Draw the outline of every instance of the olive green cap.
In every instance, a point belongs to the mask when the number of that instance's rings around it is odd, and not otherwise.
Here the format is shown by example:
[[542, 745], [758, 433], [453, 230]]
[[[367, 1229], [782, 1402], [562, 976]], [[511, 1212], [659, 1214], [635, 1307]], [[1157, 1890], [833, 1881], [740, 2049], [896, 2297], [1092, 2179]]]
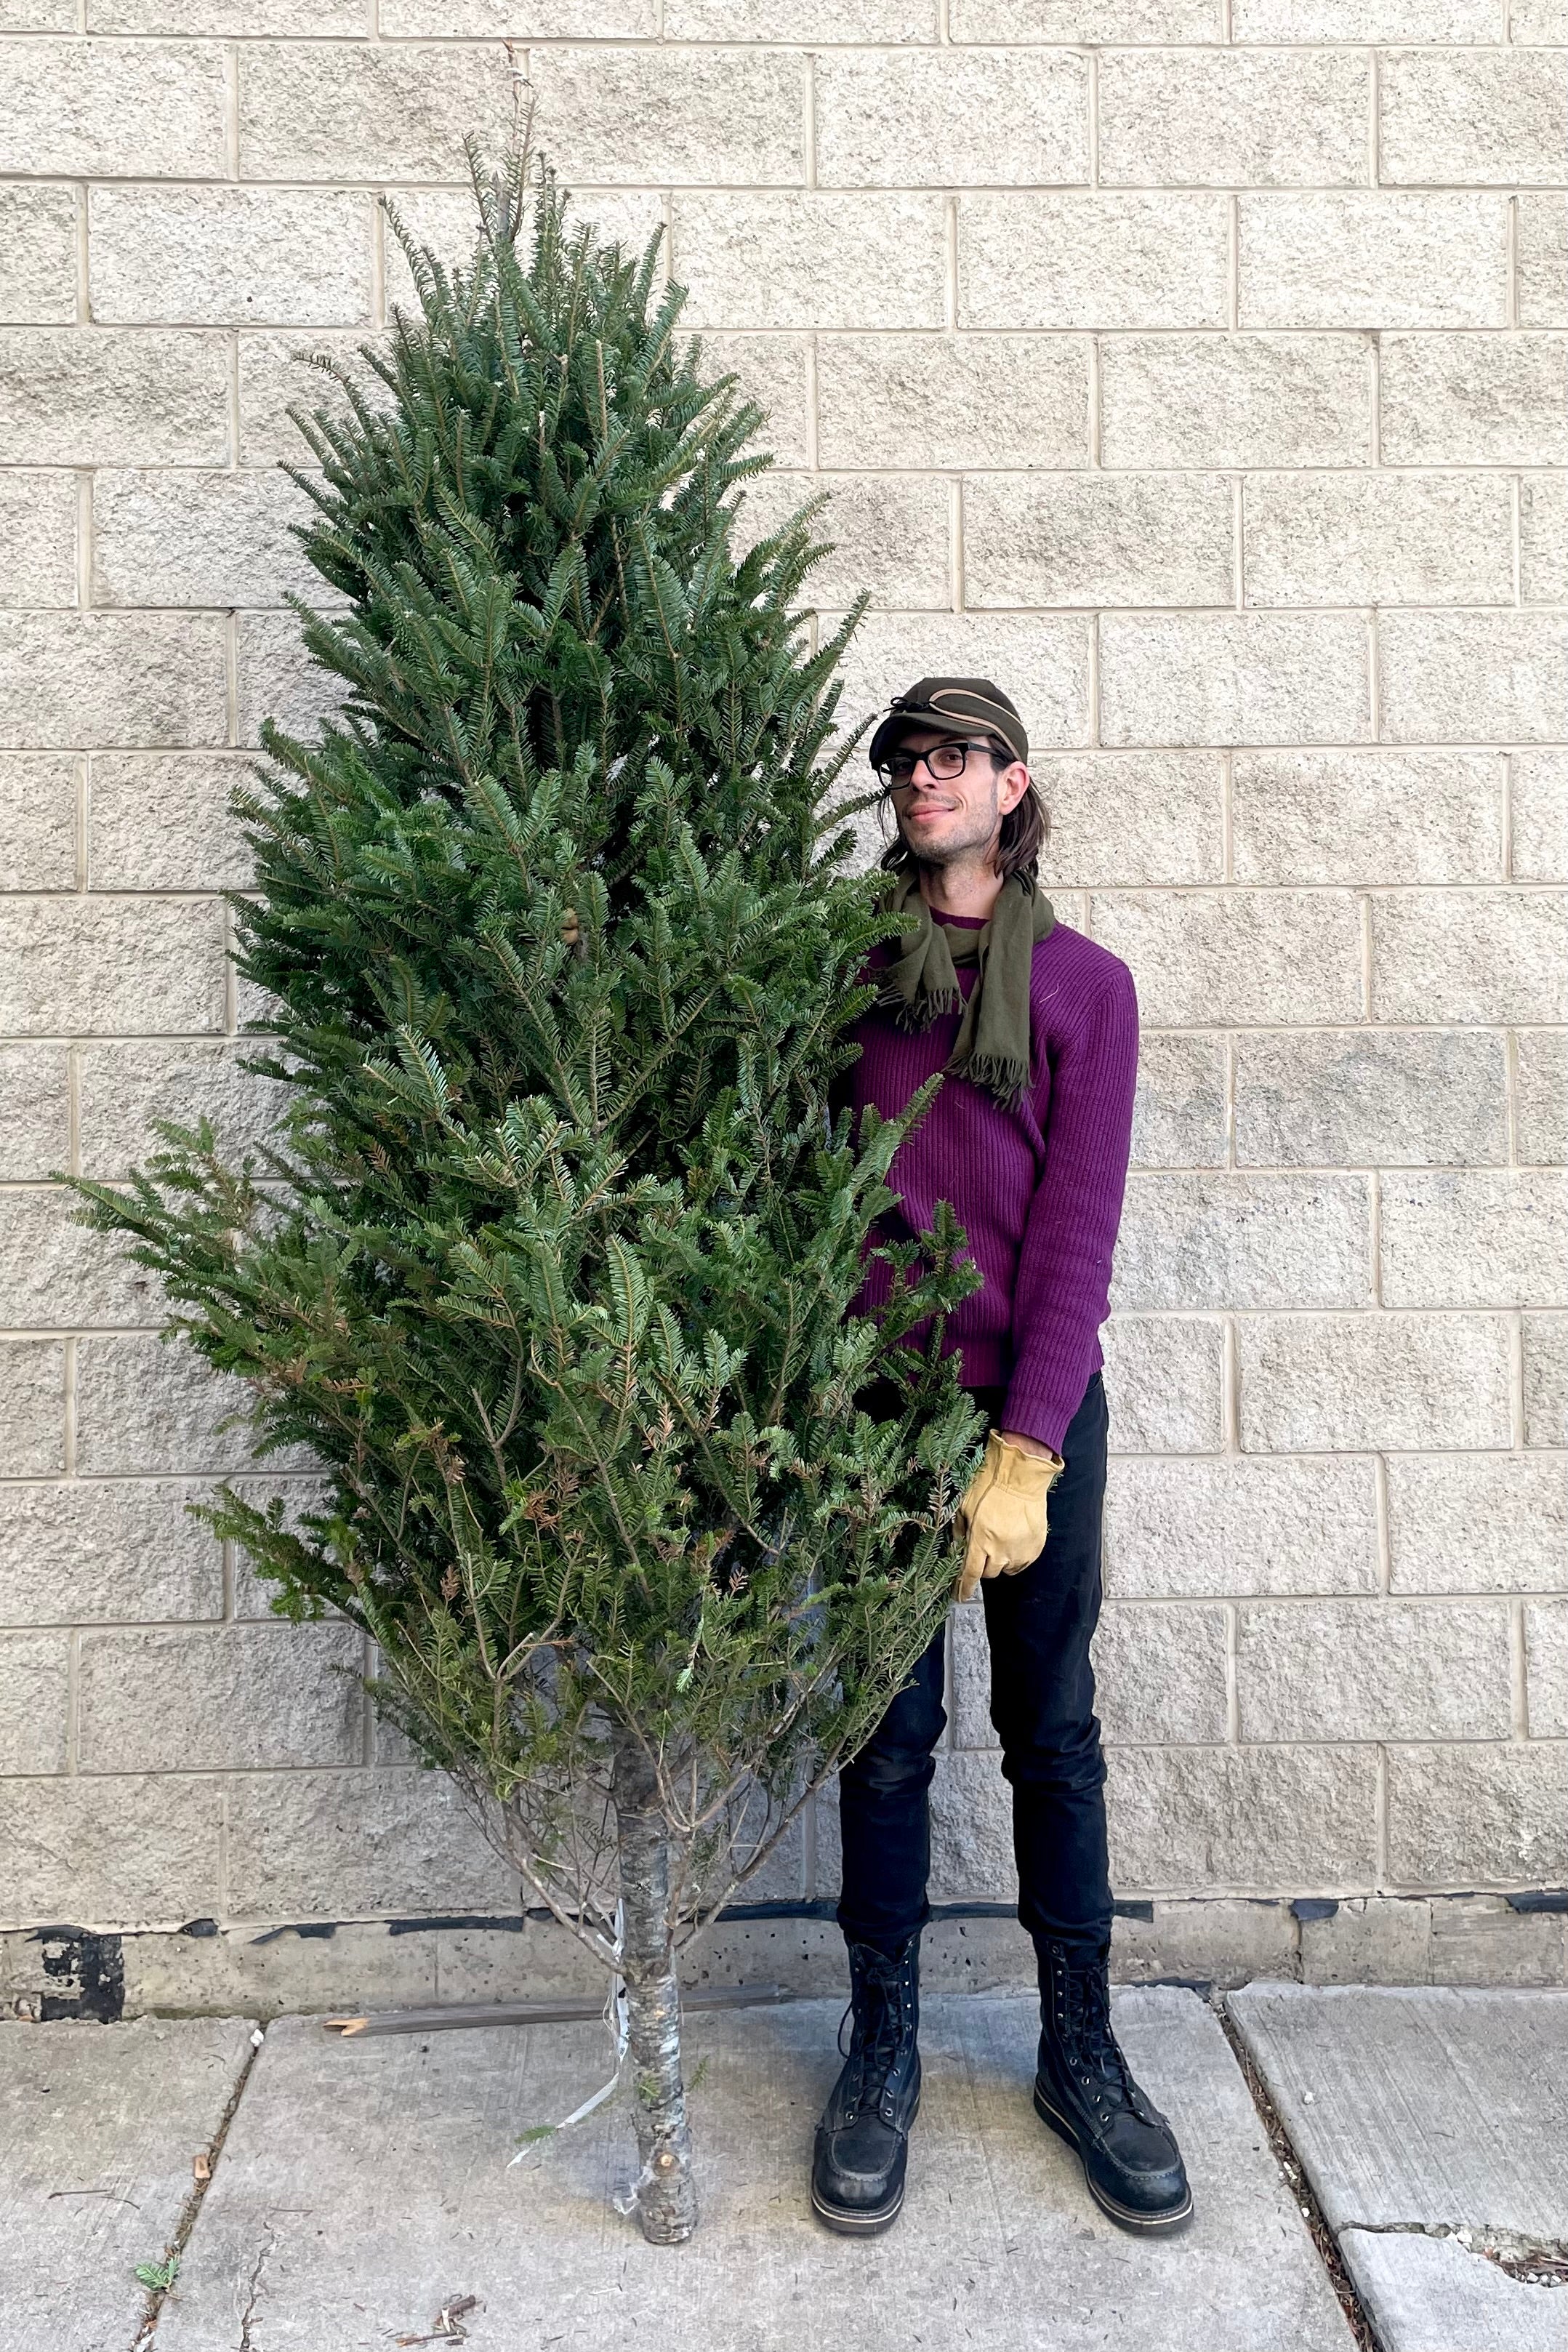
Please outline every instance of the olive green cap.
[[905, 730], [915, 727], [960, 729], [968, 724], [999, 739], [1017, 760], [1028, 761], [1028, 736], [1015, 704], [994, 682], [985, 678], [927, 677], [891, 700], [888, 714], [874, 731], [868, 753], [873, 766], [892, 749]]

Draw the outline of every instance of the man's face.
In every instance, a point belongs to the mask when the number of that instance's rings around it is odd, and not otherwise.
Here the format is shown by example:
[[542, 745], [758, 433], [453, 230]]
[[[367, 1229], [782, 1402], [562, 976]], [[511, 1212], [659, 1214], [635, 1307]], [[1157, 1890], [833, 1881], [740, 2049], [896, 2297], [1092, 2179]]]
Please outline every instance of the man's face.
[[[1027, 767], [1019, 761], [998, 767], [986, 747], [969, 748], [961, 774], [936, 780], [924, 763], [917, 764], [909, 783], [892, 786], [890, 795], [903, 840], [919, 862], [939, 866], [971, 859], [995, 845], [1002, 817], [1019, 803], [1030, 785]], [[912, 756], [964, 739], [959, 731], [913, 728], [900, 739], [898, 749]]]

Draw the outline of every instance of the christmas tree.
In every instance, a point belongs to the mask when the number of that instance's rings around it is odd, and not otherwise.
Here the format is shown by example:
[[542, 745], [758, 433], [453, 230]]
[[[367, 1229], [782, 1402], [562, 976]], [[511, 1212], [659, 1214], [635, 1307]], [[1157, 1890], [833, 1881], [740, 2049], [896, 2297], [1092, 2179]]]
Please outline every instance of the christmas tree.
[[225, 1489], [206, 1514], [274, 1581], [283, 1614], [339, 1611], [375, 1639], [377, 1703], [463, 1792], [528, 1889], [623, 1983], [645, 2234], [679, 2242], [696, 2215], [681, 2063], [676, 1954], [775, 1846], [803, 1801], [868, 1734], [943, 1617], [953, 1568], [952, 1519], [984, 1432], [940, 1349], [944, 1315], [976, 1283], [955, 1225], [890, 1246], [892, 1298], [876, 1320], [852, 1313], [896, 1144], [925, 1105], [852, 1136], [830, 1091], [852, 1056], [867, 949], [889, 929], [872, 878], [850, 871], [835, 668], [858, 614], [815, 651], [799, 604], [816, 548], [808, 510], [745, 552], [736, 526], [762, 420], [728, 379], [708, 383], [655, 264], [574, 226], [548, 173], [519, 162], [476, 184], [481, 229], [472, 267], [453, 272], [409, 245], [419, 303], [308, 417], [308, 557], [342, 604], [300, 618], [307, 644], [346, 698], [318, 745], [265, 730], [265, 760], [239, 802], [256, 856], [256, 889], [235, 899], [239, 970], [273, 1004], [255, 1061], [287, 1091], [275, 1147], [235, 1168], [206, 1128], [172, 1127], [128, 1189], [79, 1188], [165, 1286], [172, 1329], [250, 1388], [260, 1450], [308, 1445], [322, 1468], [321, 1502], [301, 1516]]

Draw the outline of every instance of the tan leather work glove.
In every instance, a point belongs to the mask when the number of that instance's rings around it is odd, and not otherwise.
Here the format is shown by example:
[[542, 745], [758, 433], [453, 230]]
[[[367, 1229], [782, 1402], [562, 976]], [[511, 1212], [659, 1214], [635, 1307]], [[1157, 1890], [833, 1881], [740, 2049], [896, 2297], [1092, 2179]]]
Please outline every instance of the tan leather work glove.
[[1039, 1557], [1046, 1543], [1049, 1489], [1065, 1465], [1055, 1453], [1036, 1456], [1008, 1442], [999, 1431], [988, 1434], [983, 1464], [965, 1493], [957, 1516], [968, 1538], [963, 1563], [954, 1587], [954, 1597], [963, 1602], [972, 1599], [982, 1579], [1021, 1571]]

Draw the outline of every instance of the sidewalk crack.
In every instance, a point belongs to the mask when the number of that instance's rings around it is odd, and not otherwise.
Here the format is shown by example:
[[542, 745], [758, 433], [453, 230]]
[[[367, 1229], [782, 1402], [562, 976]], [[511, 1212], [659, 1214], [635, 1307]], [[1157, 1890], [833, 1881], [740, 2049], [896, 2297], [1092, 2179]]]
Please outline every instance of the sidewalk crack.
[[1344, 2264], [1336, 2238], [1323, 2216], [1303, 2165], [1222, 1996], [1216, 1993], [1212, 2006], [1244, 2078], [1289, 2190], [1299, 2210], [1352, 2332], [1359, 2352], [1380, 2352], [1378, 2340]]
[[271, 2221], [267, 2220], [264, 2224], [266, 2234], [250, 2277], [248, 2297], [241, 2321], [238, 2352], [255, 2352], [250, 2333], [251, 2326], [259, 2294], [261, 2273], [277, 2242], [276, 2236]]

